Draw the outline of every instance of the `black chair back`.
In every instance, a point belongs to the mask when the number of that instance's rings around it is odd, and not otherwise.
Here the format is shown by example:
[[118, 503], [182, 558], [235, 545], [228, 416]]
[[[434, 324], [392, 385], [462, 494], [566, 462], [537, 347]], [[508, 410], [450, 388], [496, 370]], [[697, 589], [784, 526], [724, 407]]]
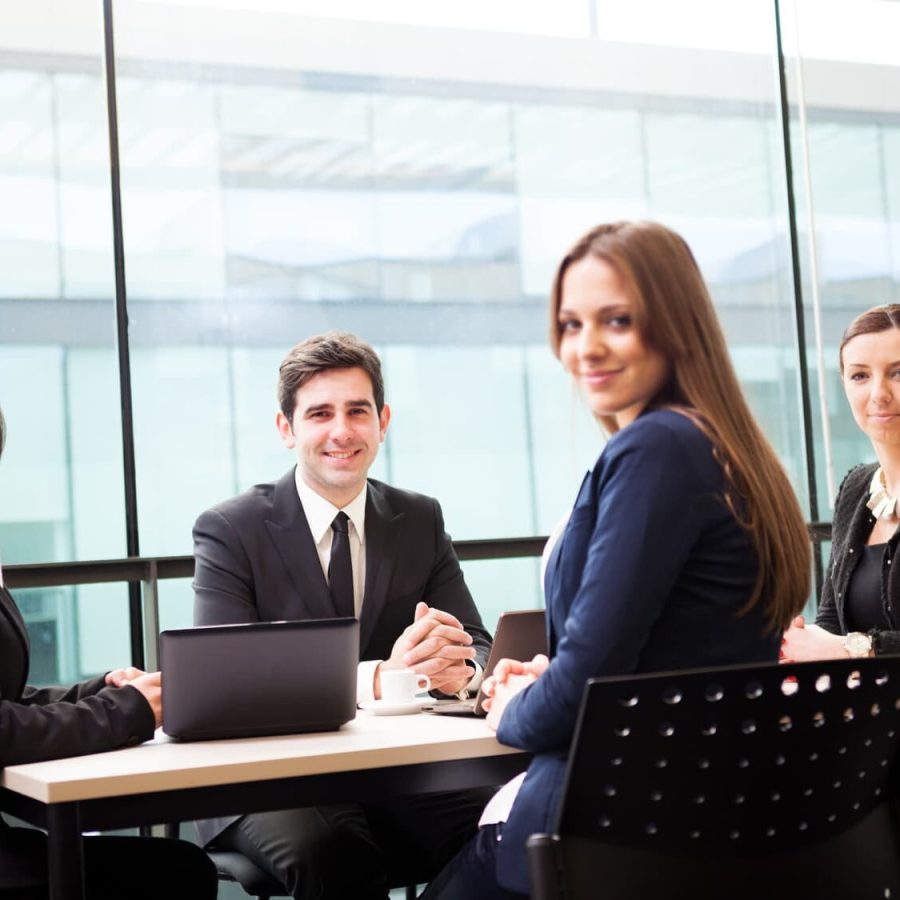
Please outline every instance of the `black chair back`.
[[[568, 897], [605, 897], [817, 897], [863, 896], [900, 898], [899, 834], [888, 798], [900, 732], [900, 656], [777, 666], [765, 665], [592, 680], [587, 685], [570, 759], [555, 839], [536, 840], [531, 856], [556, 855], [554, 865], [569, 869]], [[547, 882], [546, 873], [534, 872], [535, 881]]]

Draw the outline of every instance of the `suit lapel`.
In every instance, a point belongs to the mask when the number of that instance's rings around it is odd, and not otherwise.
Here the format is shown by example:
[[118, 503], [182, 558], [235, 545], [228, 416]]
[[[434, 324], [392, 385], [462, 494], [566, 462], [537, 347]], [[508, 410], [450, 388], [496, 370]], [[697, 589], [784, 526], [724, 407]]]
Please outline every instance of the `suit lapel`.
[[568, 608], [564, 608], [562, 598], [566, 597], [570, 598], [574, 597], [581, 574], [582, 559], [577, 567], [572, 564], [571, 556], [572, 548], [566, 546], [567, 537], [571, 537], [578, 525], [572, 521], [577, 518], [576, 511], [591, 507], [595, 502], [593, 483], [593, 471], [589, 471], [585, 476], [579, 489], [576, 500], [568, 519], [549, 557], [545, 573], [544, 586], [545, 606], [547, 613], [548, 646], [553, 654], [562, 633], [563, 625], [568, 615]]
[[593, 482], [594, 470], [589, 470], [584, 476], [573, 506], [573, 511], [578, 508], [584, 506], [590, 506], [596, 504], [596, 499], [594, 495], [594, 486]]
[[544, 582], [544, 592], [546, 619], [546, 626], [548, 646], [551, 650], [551, 654], [555, 652], [557, 641], [557, 634], [554, 625], [554, 614], [556, 610], [559, 578], [561, 547], [564, 541], [568, 523], [567, 523], [552, 549], [546, 566]]
[[286, 618], [302, 619], [336, 617], [336, 612], [306, 518], [297, 492], [293, 468], [275, 486], [272, 514], [265, 524], [270, 537], [280, 554], [290, 577], [295, 592], [285, 603]]
[[360, 625], [360, 649], [364, 651], [381, 615], [382, 610], [388, 598], [388, 591], [395, 566], [399, 555], [400, 537], [404, 514], [395, 514], [378, 487], [369, 481], [366, 506], [365, 536], [366, 578]]

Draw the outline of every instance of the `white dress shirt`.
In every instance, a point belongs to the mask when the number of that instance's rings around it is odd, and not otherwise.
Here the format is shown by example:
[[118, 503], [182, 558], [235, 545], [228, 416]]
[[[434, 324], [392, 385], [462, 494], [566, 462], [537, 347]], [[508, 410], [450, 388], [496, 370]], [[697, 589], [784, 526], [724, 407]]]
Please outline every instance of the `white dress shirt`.
[[354, 611], [358, 617], [362, 608], [365, 580], [365, 516], [367, 493], [366, 483], [359, 494], [344, 507], [340, 509], [317, 493], [303, 481], [297, 467], [295, 477], [298, 494], [316, 547], [322, 569], [327, 582], [333, 536], [332, 523], [339, 512], [343, 511], [349, 518], [348, 530], [353, 581]]
[[[365, 553], [365, 515], [367, 495], [367, 484], [365, 484], [359, 494], [340, 510], [311, 488], [302, 478], [299, 467], [295, 471], [295, 481], [300, 501], [315, 544], [323, 573], [327, 582], [333, 534], [331, 526], [337, 513], [343, 511], [349, 518], [348, 530], [353, 581], [354, 608], [357, 618], [361, 613], [364, 593], [366, 568]], [[374, 699], [374, 683], [375, 671], [382, 660], [368, 660], [359, 663], [357, 673], [357, 703]]]
[[[331, 525], [336, 515], [343, 510], [350, 520], [348, 528], [354, 592], [354, 607], [356, 615], [360, 617], [364, 596], [366, 567], [365, 550], [365, 517], [367, 494], [367, 482], [359, 494], [340, 510], [311, 488], [302, 478], [298, 466], [295, 473], [296, 487], [317, 551], [322, 570], [327, 583], [333, 532]], [[359, 663], [357, 673], [357, 704], [374, 699], [374, 680], [377, 667], [384, 660], [367, 660]], [[468, 692], [477, 690], [481, 682], [482, 672], [481, 666], [475, 663], [475, 673], [467, 687]]]

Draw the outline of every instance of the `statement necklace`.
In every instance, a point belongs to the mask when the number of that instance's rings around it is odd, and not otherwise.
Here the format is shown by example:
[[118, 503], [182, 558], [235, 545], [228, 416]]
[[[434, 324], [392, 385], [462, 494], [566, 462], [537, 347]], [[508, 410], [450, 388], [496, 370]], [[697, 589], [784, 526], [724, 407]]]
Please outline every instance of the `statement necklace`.
[[883, 470], [880, 466], [874, 474], [869, 487], [869, 499], [866, 505], [876, 519], [891, 520], [896, 516], [897, 500], [887, 492], [886, 484]]

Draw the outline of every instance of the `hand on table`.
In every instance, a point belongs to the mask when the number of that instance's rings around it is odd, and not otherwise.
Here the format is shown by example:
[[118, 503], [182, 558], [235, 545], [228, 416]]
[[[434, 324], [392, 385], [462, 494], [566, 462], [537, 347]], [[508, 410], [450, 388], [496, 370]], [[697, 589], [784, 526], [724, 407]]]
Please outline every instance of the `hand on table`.
[[549, 659], [543, 654], [538, 654], [530, 661], [521, 661], [509, 659], [501, 659], [496, 666], [492, 675], [484, 681], [482, 687], [486, 698], [483, 703], [484, 708], [488, 711], [487, 724], [496, 731], [505, 708], [511, 698], [534, 682], [545, 672], [549, 665]]
[[465, 661], [475, 659], [476, 651], [471, 647], [472, 639], [457, 618], [449, 613], [430, 607], [425, 602], [419, 602], [415, 610], [413, 623], [405, 629], [395, 642], [389, 659], [381, 663], [376, 670], [374, 689], [376, 698], [380, 698], [380, 671], [392, 669], [411, 669], [430, 678], [433, 689], [452, 694], [462, 690], [472, 678], [473, 670]]
[[120, 687], [131, 682], [137, 678], [146, 674], [145, 671], [130, 665], [129, 667], [115, 669], [107, 673], [105, 677], [105, 682], [107, 686]]
[[833, 634], [814, 624], [806, 624], [803, 616], [796, 616], [783, 635], [779, 659], [780, 663], [801, 662], [829, 659], [845, 659], [850, 656], [843, 645], [844, 641], [843, 636]]
[[105, 675], [105, 681], [108, 686], [119, 687], [130, 685], [139, 691], [147, 701], [153, 712], [156, 726], [161, 725], [162, 719], [161, 676], [160, 672], [148, 673], [135, 667], [113, 670]]

